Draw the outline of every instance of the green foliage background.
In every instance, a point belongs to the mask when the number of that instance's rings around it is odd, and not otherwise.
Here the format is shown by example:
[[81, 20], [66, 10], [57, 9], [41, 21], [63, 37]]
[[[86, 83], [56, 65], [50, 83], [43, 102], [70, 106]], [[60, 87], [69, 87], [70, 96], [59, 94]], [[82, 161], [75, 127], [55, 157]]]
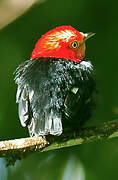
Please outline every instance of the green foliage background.
[[[113, 1], [101, 0], [97, 1], [93, 0], [48, 0], [44, 3], [35, 5], [30, 10], [17, 20], [0, 31], [0, 140], [10, 139], [24, 137], [28, 136], [28, 132], [27, 129], [21, 127], [17, 112], [17, 106], [15, 102], [16, 85], [14, 83], [14, 77], [13, 73], [18, 65], [28, 59], [37, 40], [43, 34], [54, 27], [62, 25], [70, 25], [79, 30], [85, 32], [95, 32], [96, 36], [87, 42], [87, 47], [86, 58], [92, 61], [96, 69], [96, 78], [98, 89], [97, 108], [92, 119], [88, 124], [90, 125], [98, 124], [104, 121], [109, 121], [118, 118], [118, 44], [118, 10], [117, 12], [118, 1], [112, 0]], [[76, 180], [109, 180], [118, 178], [118, 138], [111, 140], [78, 146], [44, 153], [43, 154], [35, 153], [31, 155], [27, 158], [19, 162], [18, 161], [14, 167], [5, 168], [5, 160], [1, 158], [0, 161], [0, 180], [22, 180]]]

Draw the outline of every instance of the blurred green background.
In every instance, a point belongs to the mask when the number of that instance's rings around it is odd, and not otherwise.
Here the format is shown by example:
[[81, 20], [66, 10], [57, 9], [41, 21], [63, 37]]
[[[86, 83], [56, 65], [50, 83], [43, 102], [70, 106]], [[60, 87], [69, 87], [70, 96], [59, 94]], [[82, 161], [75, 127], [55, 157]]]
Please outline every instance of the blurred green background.
[[[22, 16], [12, 23], [0, 31], [0, 140], [19, 138], [28, 136], [28, 132], [27, 129], [21, 127], [17, 112], [17, 107], [15, 100], [16, 86], [14, 82], [14, 77], [13, 73], [18, 65], [28, 59], [29, 59], [32, 50], [38, 38], [49, 30], [57, 26], [64, 25], [70, 25], [79, 30], [85, 32], [95, 32], [96, 36], [89, 40], [87, 43], [86, 59], [89, 59], [95, 67], [96, 71], [96, 77], [98, 92], [97, 103], [97, 107], [92, 118], [89, 123], [91, 125], [98, 124], [102, 122], [113, 120], [118, 118], [118, 41], [118, 1], [112, 0], [113, 1], [101, 0], [97, 1], [93, 0], [48, 0], [43, 3], [35, 5]], [[39, 153], [35, 153], [23, 160], [16, 163], [14, 167], [5, 168], [5, 161], [2, 157], [0, 160], [0, 180], [44, 180], [105, 180], [118, 179], [118, 137], [110, 140], [100, 142], [85, 144], [79, 146], [57, 150], [40, 154]]]

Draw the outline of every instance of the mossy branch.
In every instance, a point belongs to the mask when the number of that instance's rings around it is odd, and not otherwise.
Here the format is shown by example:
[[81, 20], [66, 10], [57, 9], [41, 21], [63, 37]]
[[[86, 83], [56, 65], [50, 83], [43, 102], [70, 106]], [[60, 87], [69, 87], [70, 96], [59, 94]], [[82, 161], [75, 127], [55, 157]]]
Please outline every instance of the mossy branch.
[[8, 158], [9, 162], [9, 164], [14, 163], [17, 159], [21, 159], [28, 155], [29, 153], [33, 152], [38, 151], [42, 152], [71, 146], [83, 144], [83, 143], [94, 142], [98, 140], [109, 139], [114, 137], [118, 137], [118, 120], [115, 121], [107, 122], [100, 125], [99, 126], [89, 127], [81, 129], [81, 131], [75, 133], [63, 134], [60, 136], [48, 136], [46, 141], [45, 137], [31, 137], [18, 139], [5, 141], [1, 141], [0, 144], [0, 157], [4, 157]]

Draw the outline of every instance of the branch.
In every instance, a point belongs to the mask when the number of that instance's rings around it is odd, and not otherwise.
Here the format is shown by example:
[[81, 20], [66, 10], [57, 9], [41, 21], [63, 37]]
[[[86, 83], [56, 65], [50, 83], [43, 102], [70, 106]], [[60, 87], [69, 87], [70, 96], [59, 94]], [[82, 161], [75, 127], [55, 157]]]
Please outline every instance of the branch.
[[40, 0], [25, 0], [27, 1], [23, 0], [5, 0], [1, 2], [0, 3], [0, 29], [1, 29], [13, 21], [18, 17], [22, 15], [25, 12], [34, 4], [38, 2], [43, 2]]
[[42, 152], [71, 146], [83, 144], [83, 143], [94, 142], [98, 140], [109, 139], [114, 137], [118, 137], [118, 120], [114, 121], [108, 122], [102, 124], [98, 126], [84, 128], [79, 131], [80, 132], [72, 133], [68, 133], [63, 134], [60, 136], [47, 136], [47, 140], [46, 141], [45, 137], [31, 137], [18, 139], [5, 141], [1, 141], [0, 144], [0, 157], [4, 157], [8, 158], [9, 162], [9, 164], [13, 164], [17, 159], [21, 159], [29, 155], [29, 153], [33, 152], [38, 151]]
[[65, 134], [55, 138], [56, 137], [52, 137], [52, 139], [50, 139], [50, 145], [44, 148], [42, 151], [47, 151], [61, 148], [73, 146], [82, 144], [86, 143], [93, 142], [100, 140], [109, 139], [116, 137], [118, 137], [118, 120], [114, 120], [116, 121], [112, 121], [104, 123], [98, 126], [88, 127], [82, 129], [78, 132], [74, 133]]
[[14, 164], [17, 159], [19, 159], [19, 160], [27, 156], [32, 152], [38, 151], [45, 147], [48, 143], [49, 144], [44, 137], [34, 137], [36, 136], [32, 137], [18, 139], [3, 141], [0, 142], [0, 157], [6, 157], [8, 161], [8, 165]]

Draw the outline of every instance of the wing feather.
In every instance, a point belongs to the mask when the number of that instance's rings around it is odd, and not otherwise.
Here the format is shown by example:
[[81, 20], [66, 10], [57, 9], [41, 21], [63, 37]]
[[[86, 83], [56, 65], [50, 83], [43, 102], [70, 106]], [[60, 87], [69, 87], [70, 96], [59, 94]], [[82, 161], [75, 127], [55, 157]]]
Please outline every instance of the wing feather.
[[26, 85], [25, 86], [21, 88], [19, 85], [18, 88], [16, 97], [16, 101], [19, 105], [18, 106], [18, 110], [19, 116], [21, 123], [21, 124], [24, 128], [26, 126], [29, 119], [29, 104], [28, 95], [28, 91]]
[[[46, 135], [46, 134], [59, 135], [62, 133], [62, 125], [61, 118], [62, 120], [62, 115], [59, 108], [57, 107], [60, 107], [59, 100], [58, 101], [57, 96], [55, 93], [51, 93], [56, 90], [52, 88], [54, 87], [51, 85], [53, 82], [48, 80], [50, 75], [50, 73], [44, 69], [47, 67], [48, 69], [48, 63], [43, 62], [42, 64], [39, 64], [39, 62], [35, 60], [31, 60], [33, 61], [28, 61], [18, 67], [16, 72], [16, 76], [15, 80], [18, 85], [17, 93], [16, 97], [16, 101], [18, 104], [19, 108], [19, 116], [22, 126], [28, 126], [29, 132], [31, 136]], [[60, 89], [57, 90], [60, 91]]]

